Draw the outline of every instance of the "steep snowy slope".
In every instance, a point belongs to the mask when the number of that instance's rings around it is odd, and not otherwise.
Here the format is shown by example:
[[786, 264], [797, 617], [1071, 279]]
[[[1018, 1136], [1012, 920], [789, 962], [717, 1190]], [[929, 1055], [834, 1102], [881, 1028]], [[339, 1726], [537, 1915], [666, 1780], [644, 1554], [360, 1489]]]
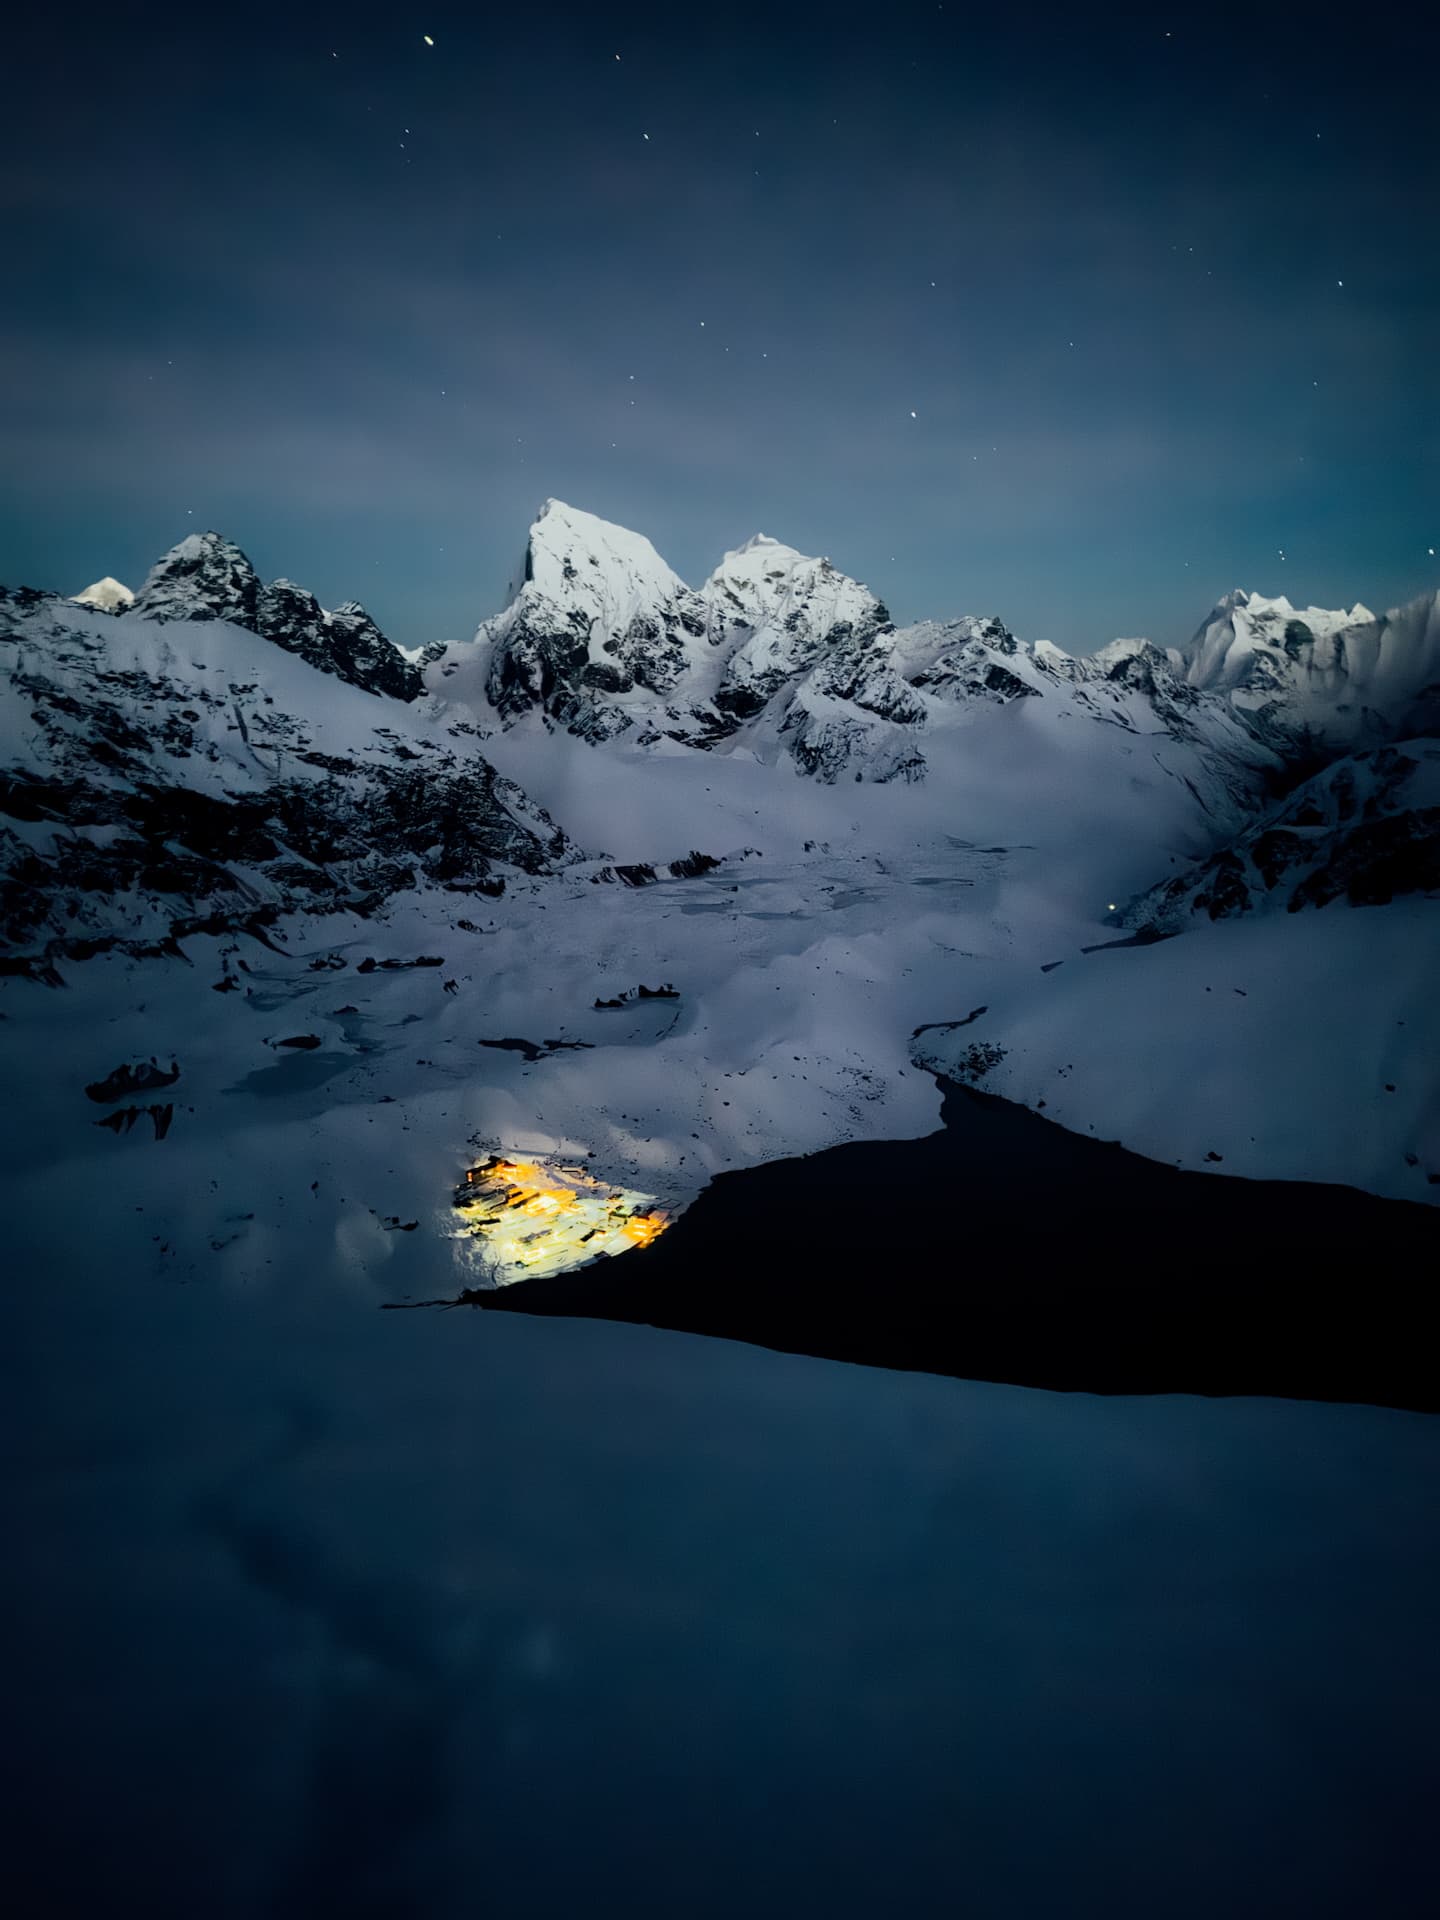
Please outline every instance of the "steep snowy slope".
[[[1053, 951], [1061, 966], [1043, 975], [1023, 969], [993, 987], [984, 1016], [967, 1027], [934, 1028], [915, 1039], [916, 1060], [1026, 1106], [1070, 1129], [1186, 1169], [1255, 1178], [1332, 1182], [1440, 1206], [1440, 997], [1440, 901], [1411, 897], [1380, 907], [1333, 902], [1318, 912], [1256, 914], [1199, 925], [1175, 939]], [[1106, 1254], [1122, 1262], [1164, 1261], [1164, 1247], [1133, 1244], [1120, 1217]], [[1217, 1260], [1254, 1257], [1254, 1249], [1216, 1247]]]
[[1262, 734], [1281, 740], [1305, 729], [1332, 752], [1435, 731], [1440, 721], [1440, 592], [1378, 616], [1359, 603], [1348, 612], [1294, 608], [1284, 596], [1271, 599], [1237, 590], [1220, 602], [1176, 659], [1190, 686], [1225, 694]]
[[396, 893], [420, 884], [492, 892], [506, 870], [540, 871], [564, 856], [565, 844], [555, 825], [477, 756], [462, 729], [450, 731], [408, 707], [317, 671], [301, 656], [224, 619], [181, 617], [178, 596], [164, 622], [135, 610], [115, 618], [52, 596], [0, 592], [0, 668], [7, 684], [0, 710], [0, 936], [19, 966], [49, 971], [55, 958], [113, 944], [167, 945], [192, 928], [260, 930], [299, 910], [376, 912]]
[[1215, 920], [1254, 910], [1303, 909], [1343, 898], [1355, 905], [1378, 905], [1410, 893], [1440, 892], [1440, 740], [1415, 740], [1338, 760], [1301, 786], [1208, 860], [1152, 889], [1128, 905], [1121, 918], [1126, 925], [1168, 933], [1180, 932], [1204, 918]]
[[462, 674], [456, 687], [445, 690], [510, 723], [535, 710], [581, 736], [598, 742], [646, 720], [682, 682], [695, 678], [707, 652], [708, 615], [704, 603], [665, 564], [646, 539], [552, 500], [546, 502], [529, 535], [520, 582], [506, 611], [482, 625], [471, 647], [448, 650], [438, 665], [436, 685]]

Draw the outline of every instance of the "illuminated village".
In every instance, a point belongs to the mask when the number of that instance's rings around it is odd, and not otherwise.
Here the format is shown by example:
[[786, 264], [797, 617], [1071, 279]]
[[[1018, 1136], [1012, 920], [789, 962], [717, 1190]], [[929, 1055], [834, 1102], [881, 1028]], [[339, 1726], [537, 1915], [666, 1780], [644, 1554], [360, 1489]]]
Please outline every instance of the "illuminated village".
[[582, 1169], [496, 1155], [468, 1171], [455, 1199], [456, 1210], [483, 1246], [486, 1261], [497, 1285], [576, 1268], [592, 1260], [651, 1244], [669, 1223], [665, 1214], [653, 1208], [653, 1197], [599, 1181]]

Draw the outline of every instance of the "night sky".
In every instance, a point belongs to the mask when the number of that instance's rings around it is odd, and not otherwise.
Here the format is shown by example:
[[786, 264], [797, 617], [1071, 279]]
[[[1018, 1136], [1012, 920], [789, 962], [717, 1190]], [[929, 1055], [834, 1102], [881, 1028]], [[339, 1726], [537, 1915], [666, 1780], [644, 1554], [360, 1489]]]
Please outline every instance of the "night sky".
[[1300, 10], [1009, 8], [930, 3], [859, 7], [254, 7], [38, 12], [8, 38], [1, 579], [75, 590], [108, 571], [134, 585], [163, 547], [209, 525], [332, 603], [356, 596], [404, 643], [465, 634], [501, 601], [536, 506], [549, 494], [639, 529], [693, 582], [757, 528], [835, 561], [882, 593], [898, 620], [975, 611], [1083, 651], [1119, 633], [1177, 643], [1232, 585], [1328, 604], [1389, 606], [1440, 584], [1440, 251], [1432, 96], [1440, 33], [1394, 8], [1353, 9], [1346, 25]]

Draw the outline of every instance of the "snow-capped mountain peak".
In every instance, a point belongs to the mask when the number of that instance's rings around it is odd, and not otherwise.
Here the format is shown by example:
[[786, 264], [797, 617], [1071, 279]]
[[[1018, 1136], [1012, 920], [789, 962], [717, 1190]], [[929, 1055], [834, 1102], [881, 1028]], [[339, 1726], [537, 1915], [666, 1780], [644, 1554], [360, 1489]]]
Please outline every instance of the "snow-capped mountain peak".
[[1431, 723], [1440, 704], [1440, 594], [1429, 595], [1378, 616], [1358, 601], [1349, 611], [1295, 606], [1284, 595], [1272, 597], [1236, 590], [1219, 602], [1180, 654], [1184, 678], [1193, 687], [1224, 694], [1263, 729], [1306, 728], [1338, 747], [1372, 744]]
[[152, 568], [132, 604], [132, 611], [152, 619], [230, 620], [253, 630], [261, 583], [255, 568], [240, 548], [213, 529], [189, 535], [164, 554]]
[[596, 615], [622, 626], [639, 606], [688, 590], [646, 537], [552, 498], [545, 500], [530, 530], [524, 570], [518, 593], [573, 605], [583, 604], [594, 609]]
[[812, 558], [762, 532], [728, 554], [698, 591], [687, 586], [646, 538], [558, 500], [548, 499], [531, 527], [521, 577], [504, 612], [482, 623], [473, 646], [448, 649], [436, 665], [436, 683], [453, 680], [444, 693], [496, 711], [507, 726], [535, 714], [597, 744], [624, 732], [645, 743], [665, 738], [703, 747], [726, 737], [817, 661], [826, 648], [868, 638], [889, 624], [888, 612], [873, 594], [822, 558]]
[[189, 535], [159, 559], [126, 610], [150, 621], [225, 621], [259, 635], [324, 672], [371, 692], [407, 701], [416, 699], [423, 685], [420, 672], [381, 631], [359, 603], [351, 601], [328, 613], [310, 591], [283, 577], [265, 585], [243, 550], [214, 530]]
[[112, 576], [106, 575], [72, 597], [75, 603], [105, 612], [120, 612], [130, 607], [135, 598], [133, 591]]

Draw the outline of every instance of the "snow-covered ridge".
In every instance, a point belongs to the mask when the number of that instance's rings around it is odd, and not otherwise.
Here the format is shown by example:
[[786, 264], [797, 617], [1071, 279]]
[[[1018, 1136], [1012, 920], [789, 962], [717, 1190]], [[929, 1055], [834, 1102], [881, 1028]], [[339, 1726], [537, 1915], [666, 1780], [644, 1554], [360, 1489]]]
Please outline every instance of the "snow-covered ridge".
[[230, 621], [305, 659], [310, 665], [370, 692], [408, 701], [417, 698], [423, 685], [420, 670], [391, 643], [357, 602], [327, 612], [309, 591], [284, 578], [265, 585], [242, 550], [214, 530], [188, 535], [158, 560], [129, 607], [131, 614], [154, 621]]
[[1186, 681], [1193, 687], [1224, 694], [1259, 727], [1305, 729], [1334, 748], [1361, 747], [1427, 730], [1440, 716], [1440, 591], [1377, 616], [1359, 602], [1348, 611], [1294, 607], [1286, 597], [1271, 598], [1237, 589], [1219, 603], [1178, 656]]
[[622, 737], [627, 746], [738, 751], [791, 765], [820, 781], [921, 781], [978, 710], [1034, 696], [1059, 713], [1206, 744], [1210, 757], [1200, 783], [1213, 792], [1244, 789], [1274, 757], [1223, 700], [1188, 686], [1172, 661], [1144, 640], [1118, 641], [1089, 660], [1074, 659], [1046, 643], [1027, 647], [994, 617], [923, 623], [897, 632], [878, 596], [823, 557], [810, 557], [762, 532], [727, 554], [698, 590], [688, 587], [643, 537], [551, 499], [531, 528], [523, 576], [507, 609], [482, 624], [472, 644], [448, 647], [429, 671], [429, 686], [482, 724], [559, 726], [595, 745]]
[[832, 644], [887, 627], [889, 615], [875, 596], [822, 559], [812, 559], [761, 534], [729, 554], [699, 590], [687, 586], [644, 537], [551, 499], [531, 527], [522, 576], [505, 611], [482, 623], [472, 644], [447, 649], [431, 675], [431, 686], [511, 725], [532, 714], [596, 743], [624, 734], [634, 742], [652, 745], [664, 739], [703, 748], [729, 738]]
[[[312, 597], [277, 581], [256, 596], [269, 636], [221, 618], [118, 617], [34, 590], [0, 591], [0, 660], [9, 697], [0, 703], [0, 945], [38, 978], [51, 976], [54, 960], [120, 948], [132, 953], [168, 950], [195, 931], [256, 933], [295, 913], [374, 915], [413, 888], [494, 895], [510, 873], [545, 871], [568, 856], [556, 824], [474, 751], [472, 732], [337, 677], [333, 662], [318, 672], [299, 645], [276, 644], [276, 622], [305, 616]], [[331, 617], [363, 647], [367, 617], [356, 607]]]
[[504, 611], [481, 624], [474, 641], [434, 655], [427, 684], [447, 700], [470, 708], [483, 728], [531, 723], [567, 730], [590, 743], [751, 753], [763, 760], [786, 760], [817, 780], [916, 781], [928, 777], [936, 750], [981, 705], [1039, 696], [1074, 716], [1203, 743], [1220, 784], [1233, 790], [1261, 768], [1434, 730], [1440, 716], [1440, 595], [1378, 617], [1363, 606], [1328, 612], [1240, 591], [1227, 595], [1186, 648], [1163, 650], [1142, 637], [1118, 639], [1088, 656], [1071, 657], [1047, 641], [1021, 642], [998, 619], [970, 616], [897, 630], [877, 595], [824, 558], [810, 557], [762, 532], [727, 554], [697, 590], [687, 586], [644, 537], [552, 499], [531, 526], [523, 572]]

